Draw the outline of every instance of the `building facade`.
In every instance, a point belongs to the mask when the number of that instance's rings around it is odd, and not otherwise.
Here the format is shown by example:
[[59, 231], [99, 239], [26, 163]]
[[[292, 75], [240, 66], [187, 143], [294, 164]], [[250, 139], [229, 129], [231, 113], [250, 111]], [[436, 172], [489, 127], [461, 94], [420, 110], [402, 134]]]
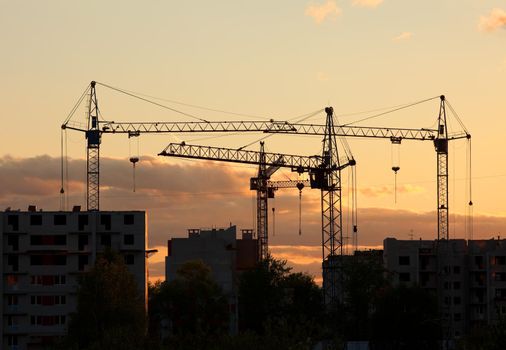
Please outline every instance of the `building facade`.
[[462, 336], [475, 327], [496, 322], [498, 318], [506, 316], [506, 240], [497, 239], [483, 240], [465, 240], [459, 239], [444, 241], [438, 245], [437, 241], [421, 240], [399, 240], [387, 237], [384, 241], [384, 265], [396, 285], [402, 284], [417, 285], [427, 290], [437, 296], [450, 338], [454, 339]]
[[173, 238], [168, 241], [168, 254], [165, 261], [166, 265], [166, 282], [175, 279], [180, 266], [189, 261], [200, 260], [209, 267], [213, 278], [222, 289], [228, 300], [230, 312], [230, 334], [237, 333], [237, 291], [238, 273], [253, 268], [258, 261], [258, 251], [257, 240], [253, 238], [253, 230], [242, 230], [242, 239], [237, 239], [236, 225], [225, 229], [188, 229], [188, 238]]
[[109, 247], [122, 255], [129, 270], [134, 274], [140, 290], [146, 301], [147, 293], [146, 244], [147, 238], [146, 213], [141, 211], [119, 212], [79, 212], [77, 206], [73, 212], [49, 212], [37, 211], [31, 206], [28, 211], [10, 211], [0, 212], [0, 230], [2, 241], [0, 248], [0, 266], [2, 266], [2, 282], [0, 286], [0, 294], [2, 298], [2, 317], [0, 317], [0, 330], [1, 348], [10, 350], [21, 349], [37, 349], [66, 334], [70, 315], [76, 310], [78, 277], [92, 266], [98, 254]]

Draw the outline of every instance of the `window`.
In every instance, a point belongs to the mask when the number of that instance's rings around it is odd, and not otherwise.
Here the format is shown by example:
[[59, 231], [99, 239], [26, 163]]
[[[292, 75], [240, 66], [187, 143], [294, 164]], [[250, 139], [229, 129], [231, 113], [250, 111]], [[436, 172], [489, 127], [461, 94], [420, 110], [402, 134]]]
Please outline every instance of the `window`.
[[132, 254], [128, 254], [124, 256], [126, 266], [127, 265], [133, 265], [135, 262], [134, 255]]
[[88, 256], [82, 255], [81, 254], [78, 258], [78, 269], [79, 271], [83, 271], [86, 264], [87, 265], [88, 263]]
[[484, 267], [484, 257], [482, 256], [475, 256], [475, 264], [479, 269], [483, 269]]
[[17, 275], [7, 275], [7, 284], [10, 288], [11, 287], [17, 286], [18, 280], [18, 279]]
[[7, 220], [7, 224], [11, 226], [13, 231], [18, 231], [19, 229], [19, 216], [17, 215], [8, 215]]
[[123, 238], [124, 238], [124, 244], [127, 245], [133, 245], [134, 243], [134, 235], [132, 234], [125, 234]]
[[18, 346], [18, 336], [16, 335], [9, 335], [7, 336], [8, 340], [8, 346]]
[[34, 255], [30, 256], [30, 262], [32, 266], [47, 265], [66, 265], [66, 256], [64, 255]]
[[66, 235], [31, 235], [30, 238], [30, 244], [33, 245], [37, 246], [42, 245], [60, 245], [58, 246], [66, 245]]
[[506, 265], [506, 256], [496, 256], [495, 259], [495, 263], [498, 265]]
[[36, 214], [38, 215], [30, 215], [30, 225], [34, 226], [38, 226], [42, 225], [42, 215]]
[[78, 218], [78, 229], [79, 231], [83, 231], [84, 230], [84, 226], [88, 225], [88, 215], [79, 215]]
[[455, 313], [454, 316], [454, 321], [460, 321], [462, 320], [462, 316], [461, 313]]
[[31, 296], [31, 303], [32, 305], [36, 304], [36, 296]]
[[109, 234], [101, 234], [101, 244], [106, 247], [111, 247], [111, 235]]
[[134, 215], [132, 214], [125, 214], [124, 217], [124, 224], [127, 225], [133, 225], [134, 223]]
[[19, 270], [19, 257], [16, 255], [8, 255], [8, 265], [11, 266], [12, 266], [12, 271], [16, 272], [17, 271]]
[[399, 265], [403, 266], [407, 266], [410, 265], [410, 257], [408, 256], [399, 256]]
[[86, 234], [80, 234], [78, 238], [78, 250], [82, 251], [83, 249], [84, 251], [85, 247], [88, 243], [88, 235]]
[[102, 214], [100, 217], [100, 224], [104, 226], [106, 230], [110, 230], [111, 228], [111, 215], [109, 214]]
[[456, 297], [453, 298], [453, 304], [456, 305], [461, 305], [461, 297], [456, 296]]
[[410, 277], [410, 273], [399, 273], [399, 281], [402, 282], [410, 282], [411, 278]]
[[506, 273], [504, 272], [495, 272], [497, 273], [493, 273], [494, 279], [496, 281], [506, 281]]
[[58, 215], [54, 215], [54, 225], [66, 225], [66, 215], [62, 214], [56, 214]]
[[46, 315], [42, 316], [31, 316], [31, 324], [34, 325], [50, 326], [62, 324], [65, 324], [66, 320], [66, 316], [62, 315]]
[[460, 290], [461, 286], [461, 283], [459, 281], [455, 281], [453, 284], [453, 289], [456, 290]]
[[460, 274], [461, 270], [460, 266], [454, 266], [453, 269], [453, 273], [456, 274]]
[[19, 249], [19, 237], [16, 235], [9, 235], [8, 238], [8, 245], [10, 245], [11, 246], [13, 251], [18, 251]]
[[444, 289], [447, 290], [448, 290], [450, 285], [449, 282], [444, 282]]
[[8, 301], [8, 305], [10, 306], [14, 305], [18, 305], [18, 296], [16, 295], [10, 295], [7, 297]]

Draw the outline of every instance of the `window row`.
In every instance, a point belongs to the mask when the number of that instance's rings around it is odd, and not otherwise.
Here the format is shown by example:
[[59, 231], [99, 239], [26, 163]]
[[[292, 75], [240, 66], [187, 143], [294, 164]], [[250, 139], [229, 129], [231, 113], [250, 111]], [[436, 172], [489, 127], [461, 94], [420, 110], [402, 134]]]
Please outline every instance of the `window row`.
[[31, 296], [31, 304], [34, 305], [52, 306], [55, 305], [65, 305], [66, 303], [66, 296], [64, 295], [46, 295], [40, 296]]
[[66, 316], [64, 315], [60, 315], [38, 316], [32, 316], [34, 315], [30, 316], [30, 321], [31, 325], [53, 326], [54, 325], [64, 325], [66, 322]]
[[[11, 227], [13, 231], [19, 231], [19, 215], [15, 214], [7, 215], [7, 224]], [[67, 225], [67, 214], [54, 214], [53, 217], [52, 224], [56, 226], [62, 226]], [[48, 215], [38, 214], [30, 214], [30, 226], [39, 226], [43, 225], [43, 217], [48, 217]], [[101, 214], [99, 219], [100, 224], [104, 226], [106, 230], [111, 230], [112, 219], [111, 214]], [[78, 217], [78, 230], [84, 230], [84, 226], [89, 225], [89, 216], [86, 214], [79, 214]], [[135, 221], [135, 216], [132, 214], [123, 214], [123, 225], [134, 225]]]
[[31, 276], [30, 277], [32, 286], [33, 285], [41, 285], [45, 286], [56, 285], [65, 285], [66, 283], [66, 276], [64, 275], [33, 275]]

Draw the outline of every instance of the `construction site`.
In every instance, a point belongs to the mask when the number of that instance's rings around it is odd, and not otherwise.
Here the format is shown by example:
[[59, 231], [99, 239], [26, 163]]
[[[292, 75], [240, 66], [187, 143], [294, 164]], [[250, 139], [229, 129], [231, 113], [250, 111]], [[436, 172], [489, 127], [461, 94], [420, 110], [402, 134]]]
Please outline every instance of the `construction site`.
[[[121, 211], [101, 205], [103, 143], [114, 137], [128, 139], [130, 149], [128, 159], [132, 169], [132, 193], [142, 191], [136, 180], [136, 168], [143, 165], [137, 140], [153, 135], [203, 135], [210, 138], [254, 134], [258, 139], [236, 148], [195, 144], [185, 141], [162, 143], [156, 156], [168, 160], [175, 158], [229, 163], [244, 164], [256, 167], [256, 174], [249, 179], [249, 189], [254, 195], [254, 227], [242, 229], [242, 239], [238, 239], [235, 226], [225, 229], [193, 229], [193, 222], [181, 223], [189, 228], [188, 238], [166, 237], [168, 241], [165, 274], [167, 282], [175, 276], [177, 268], [186, 261], [200, 259], [210, 266], [215, 278], [227, 293], [232, 312], [229, 331], [237, 334], [237, 273], [250, 269], [270, 257], [269, 242], [276, 230], [276, 206], [270, 205], [281, 190], [298, 192], [297, 215], [298, 236], [303, 235], [303, 212], [311, 212], [315, 221], [320, 221], [322, 294], [323, 305], [330, 310], [347, 302], [345, 263], [366, 256], [379, 261], [393, 276], [395, 284], [417, 284], [437, 296], [444, 333], [441, 340], [447, 348], [453, 348], [456, 340], [473, 326], [492, 322], [499, 317], [494, 310], [506, 313], [505, 295], [501, 284], [506, 246], [502, 240], [480, 241], [472, 240], [473, 226], [471, 188], [471, 135], [444, 95], [375, 112], [354, 122], [340, 124], [332, 107], [328, 106], [293, 120], [230, 120], [210, 121], [140, 94], [92, 81], [82, 94], [61, 127], [61, 182], [59, 211], [42, 212], [32, 205], [27, 212], [9, 208], [3, 212], [2, 223], [4, 280], [2, 294], [5, 307], [1, 324], [3, 344], [8, 349], [15, 349], [14, 343], [34, 348], [55, 336], [64, 336], [66, 321], [76, 304], [74, 289], [78, 281], [70, 275], [86, 271], [95, 261], [98, 254], [108, 247], [121, 252], [147, 298], [148, 265], [150, 257], [158, 251], [148, 248], [148, 212]], [[364, 139], [370, 144], [381, 141], [391, 144], [391, 170], [394, 176], [393, 193], [397, 203], [397, 175], [400, 170], [400, 144], [418, 141], [435, 150], [435, 167], [434, 236], [429, 240], [394, 240], [385, 234], [384, 249], [360, 251], [361, 232], [358, 217], [356, 168], [368, 159], [355, 159], [348, 141], [355, 138]], [[449, 163], [450, 143], [466, 141], [468, 182], [467, 205], [463, 235], [451, 236], [450, 185]], [[147, 103], [184, 119], [176, 121], [122, 121], [103, 114], [99, 102], [99, 89], [109, 90], [140, 103]], [[81, 134], [86, 143], [86, 184], [84, 209], [77, 203], [69, 203], [69, 174], [66, 144], [68, 132]], [[408, 128], [381, 126], [363, 126], [363, 122], [397, 113], [407, 113], [419, 104], [431, 104], [433, 127]], [[269, 137], [283, 135], [298, 143], [301, 137], [310, 136], [321, 140], [321, 148], [309, 150], [312, 154], [291, 154], [265, 151]], [[303, 207], [302, 193], [315, 189], [319, 191], [319, 209]], [[43, 305], [65, 304], [59, 315], [32, 315], [41, 311], [33, 307], [34, 302]], [[57, 296], [45, 297], [50, 289], [36, 289], [33, 285], [67, 285]], [[281, 168], [293, 175], [280, 180], [275, 175]], [[323, 114], [325, 122], [317, 124], [305, 121]], [[85, 120], [76, 117], [85, 108]], [[33, 265], [43, 266], [35, 276]], [[450, 120], [459, 127], [451, 131]]]

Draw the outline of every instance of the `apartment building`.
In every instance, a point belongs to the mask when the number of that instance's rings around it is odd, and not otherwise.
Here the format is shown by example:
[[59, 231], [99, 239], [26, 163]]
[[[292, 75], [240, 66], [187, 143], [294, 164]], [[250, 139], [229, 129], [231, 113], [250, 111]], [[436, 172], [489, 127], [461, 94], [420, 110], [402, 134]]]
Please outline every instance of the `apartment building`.
[[179, 267], [189, 261], [200, 260], [210, 267], [212, 276], [228, 298], [231, 318], [229, 330], [231, 334], [237, 333], [237, 279], [240, 272], [253, 268], [258, 261], [258, 251], [257, 240], [253, 238], [253, 230], [242, 230], [242, 238], [237, 240], [237, 227], [232, 225], [228, 228], [214, 229], [188, 229], [188, 238], [173, 238], [168, 241], [168, 254], [166, 258], [166, 281], [173, 280]]
[[147, 292], [146, 246], [147, 236], [146, 213], [140, 211], [118, 212], [81, 212], [77, 206], [72, 212], [50, 212], [38, 211], [31, 205], [28, 211], [3, 211], [0, 216], [0, 230], [2, 241], [0, 248], [0, 265], [2, 269], [2, 282], [0, 286], [0, 294], [2, 298], [2, 314], [0, 318], [0, 331], [1, 349], [38, 349], [66, 334], [70, 314], [76, 311], [78, 276], [90, 268], [100, 252], [109, 247], [123, 255], [126, 264], [137, 280], [141, 292], [146, 298]]
[[384, 241], [384, 266], [390, 272], [394, 284], [402, 284], [417, 285], [426, 289], [438, 297], [441, 309], [444, 314], [450, 338], [458, 338], [474, 327], [495, 322], [502, 315], [506, 315], [506, 240], [497, 239], [483, 240], [468, 240], [458, 239], [446, 241], [438, 245], [436, 241], [422, 240], [399, 240], [387, 237]]

